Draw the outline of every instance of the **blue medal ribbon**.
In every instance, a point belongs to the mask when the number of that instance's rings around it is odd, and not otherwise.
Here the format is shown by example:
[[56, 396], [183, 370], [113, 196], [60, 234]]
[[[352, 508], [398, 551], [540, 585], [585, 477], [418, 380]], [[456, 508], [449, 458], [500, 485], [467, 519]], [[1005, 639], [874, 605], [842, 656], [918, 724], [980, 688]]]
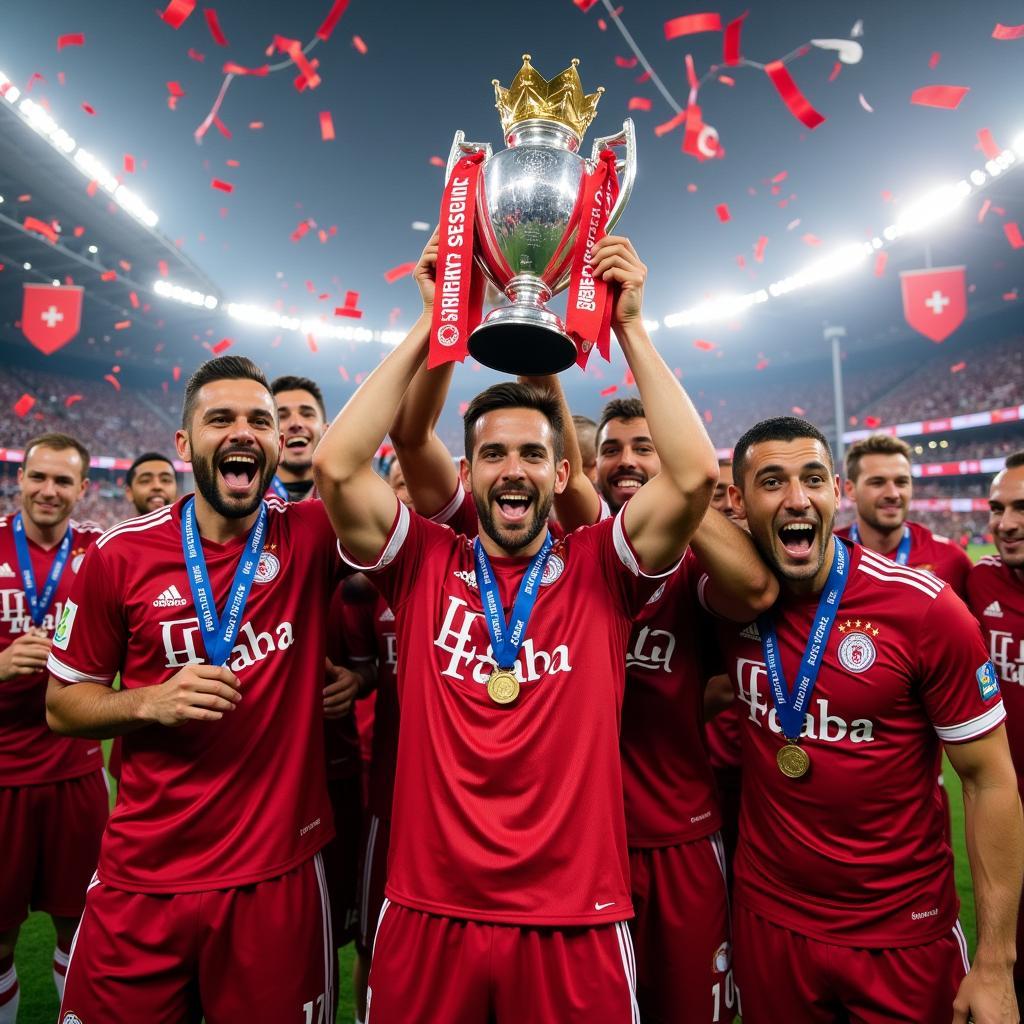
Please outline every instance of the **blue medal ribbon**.
[[289, 493], [283, 483], [276, 474], [272, 478], [270, 486], [276, 496], [287, 503], [290, 500]]
[[267, 517], [266, 502], [261, 502], [259, 515], [250, 532], [236, 569], [222, 618], [218, 614], [202, 549], [201, 539], [196, 524], [193, 497], [186, 502], [182, 510], [182, 545], [190, 586], [209, 663], [220, 666], [227, 662], [237, 634], [265, 541]]
[[[903, 566], [908, 565], [911, 549], [911, 532], [909, 526], [905, 526], [901, 539], [896, 551], [895, 558], [896, 563]], [[850, 538], [854, 543], [861, 544], [860, 534], [856, 521], [851, 525]]]
[[31, 620], [36, 627], [41, 627], [51, 603], [67, 562], [73, 542], [73, 530], [69, 525], [61, 542], [56, 551], [52, 565], [41, 595], [38, 593], [22, 515], [20, 511], [13, 519], [13, 529], [16, 552], [23, 588], [27, 601]]
[[783, 674], [776, 629], [770, 612], [757, 619], [761, 638], [762, 650], [777, 716], [784, 735], [789, 740], [797, 740], [802, 732], [805, 720], [805, 712], [815, 687], [822, 660], [847, 582], [850, 557], [842, 541], [836, 537], [834, 541], [834, 558], [827, 582], [818, 603], [814, 626], [805, 648], [796, 685], [791, 689], [786, 682]]
[[489, 632], [494, 660], [500, 669], [510, 670], [514, 667], [519, 651], [526, 636], [527, 625], [534, 606], [543, 574], [552, 546], [552, 539], [549, 531], [541, 548], [529, 564], [521, 582], [512, 610], [510, 622], [506, 623], [499, 592], [488, 556], [477, 536], [474, 541], [476, 575]]

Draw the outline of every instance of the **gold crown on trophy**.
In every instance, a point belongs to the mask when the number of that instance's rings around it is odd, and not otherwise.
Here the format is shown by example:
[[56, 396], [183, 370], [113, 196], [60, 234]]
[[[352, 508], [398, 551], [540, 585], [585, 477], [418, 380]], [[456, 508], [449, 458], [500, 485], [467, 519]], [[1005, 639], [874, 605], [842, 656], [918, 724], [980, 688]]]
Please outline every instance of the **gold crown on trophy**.
[[529, 119], [541, 119], [558, 122], [568, 128], [579, 138], [583, 136], [596, 115], [596, 107], [605, 89], [601, 86], [593, 94], [585, 95], [577, 69], [579, 59], [573, 58], [569, 67], [549, 81], [532, 67], [530, 54], [523, 54], [523, 65], [507, 89], [501, 87], [497, 78], [491, 81], [495, 88], [496, 106], [500, 113], [502, 126], [506, 135], [513, 126]]

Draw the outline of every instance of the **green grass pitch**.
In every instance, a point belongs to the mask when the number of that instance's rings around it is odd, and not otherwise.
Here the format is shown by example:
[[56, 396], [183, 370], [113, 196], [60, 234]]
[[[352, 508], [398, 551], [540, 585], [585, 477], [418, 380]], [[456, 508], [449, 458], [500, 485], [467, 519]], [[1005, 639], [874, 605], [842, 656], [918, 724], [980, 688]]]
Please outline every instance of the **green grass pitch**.
[[[52, 980], [51, 959], [55, 936], [49, 917], [38, 913], [30, 916], [22, 928], [16, 952], [16, 966], [22, 990], [18, 1024], [54, 1024], [57, 1018], [58, 1004]], [[947, 762], [944, 776], [950, 799], [956, 866], [956, 882], [961, 902], [960, 918], [969, 942], [972, 955], [975, 941], [975, 913], [970, 871], [963, 834], [963, 807], [959, 779]], [[340, 994], [337, 1023], [350, 1024], [354, 1019], [351, 978], [354, 953], [349, 945], [340, 952], [338, 982]], [[995, 553], [995, 548], [987, 545], [971, 545], [969, 553], [974, 561], [986, 554]]]

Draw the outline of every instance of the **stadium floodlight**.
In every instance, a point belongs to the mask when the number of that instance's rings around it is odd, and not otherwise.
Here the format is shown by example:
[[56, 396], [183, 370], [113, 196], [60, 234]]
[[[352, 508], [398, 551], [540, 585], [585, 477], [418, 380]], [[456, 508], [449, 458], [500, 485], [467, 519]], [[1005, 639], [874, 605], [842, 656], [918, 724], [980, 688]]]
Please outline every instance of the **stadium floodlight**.
[[27, 261], [23, 263], [23, 269], [26, 270], [30, 270], [32, 269], [32, 265], [31, 263]]
[[88, 247], [88, 252], [95, 255], [99, 252], [98, 247], [94, 244], [90, 244]]
[[55, 286], [59, 286], [61, 282], [57, 279], [52, 279], [52, 285]]
[[973, 184], [978, 187], [983, 186], [987, 178], [986, 173], [980, 169], [975, 169], [970, 174], [970, 179]]
[[331, 338], [344, 341], [363, 342], [375, 341], [391, 345], [396, 344], [404, 338], [404, 333], [399, 331], [369, 329], [361, 326], [332, 324], [318, 318], [301, 318], [285, 315], [264, 307], [242, 303], [228, 303], [225, 309], [232, 318], [257, 326], [290, 331], [319, 338]]
[[931, 225], [955, 212], [971, 192], [971, 185], [966, 181], [962, 180], [954, 184], [950, 184], [934, 190], [908, 206], [898, 218], [895, 225], [898, 237]]
[[654, 333], [660, 328], [660, 322], [657, 320], [644, 319], [643, 324], [648, 333]]
[[219, 303], [215, 296], [205, 294], [196, 290], [187, 288], [159, 279], [153, 284], [153, 290], [157, 295], [186, 304], [211, 310], [216, 309]]
[[737, 294], [725, 293], [711, 298], [702, 303], [676, 314], [671, 314], [663, 318], [664, 325], [669, 328], [687, 326], [692, 324], [731, 319], [740, 314], [757, 301], [756, 293]]
[[1012, 148], [1019, 157], [1024, 158], [1024, 132], [1021, 132], [1014, 140], [1012, 144]]
[[0, 196], [0, 203], [1, 205], [4, 201], [4, 198], [1, 194]]

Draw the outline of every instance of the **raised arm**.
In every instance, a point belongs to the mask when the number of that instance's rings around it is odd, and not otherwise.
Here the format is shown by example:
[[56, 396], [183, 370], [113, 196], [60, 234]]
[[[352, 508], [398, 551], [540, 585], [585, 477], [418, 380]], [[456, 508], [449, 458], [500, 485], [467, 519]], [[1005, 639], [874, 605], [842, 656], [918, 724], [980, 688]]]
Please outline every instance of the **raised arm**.
[[584, 472], [582, 457], [571, 412], [565, 397], [564, 391], [557, 376], [550, 375], [537, 377], [520, 377], [520, 380], [545, 390], [558, 401], [564, 430], [564, 456], [569, 464], [569, 475], [565, 490], [555, 495], [554, 504], [556, 514], [562, 526], [568, 531], [582, 525], [590, 525], [598, 522], [601, 514], [601, 502], [593, 484]]
[[681, 557], [708, 507], [719, 474], [716, 453], [697, 410], [655, 348], [642, 322], [642, 299], [647, 270], [626, 238], [608, 235], [595, 245], [592, 260], [595, 275], [618, 286], [611, 322], [637, 385], [661, 464], [661, 472], [646, 483], [625, 506], [625, 531], [646, 572], [656, 573], [667, 569]]
[[706, 593], [706, 603], [711, 610], [724, 618], [739, 622], [751, 622], [774, 604], [779, 592], [778, 580], [761, 558], [749, 534], [715, 509], [709, 508], [689, 544], [708, 575], [709, 583]]
[[425, 361], [418, 369], [401, 402], [390, 429], [390, 437], [403, 473], [409, 493], [418, 512], [428, 517], [433, 516], [446, 507], [460, 486], [458, 471], [449, 450], [436, 433], [436, 426], [449, 390], [454, 364], [450, 362], [428, 371]]
[[426, 356], [432, 313], [434, 267], [437, 251], [436, 231], [424, 251], [414, 273], [424, 301], [424, 311], [403, 342], [386, 357], [356, 391], [325, 433], [314, 455], [314, 471], [317, 489], [341, 543], [350, 554], [361, 562], [372, 563], [379, 557], [386, 543], [398, 511], [398, 500], [388, 483], [374, 471], [373, 459], [391, 426], [403, 397], [417, 369]]
[[954, 1004], [953, 1024], [966, 1024], [970, 1020], [1000, 1024], [1018, 1024], [1013, 982], [1013, 967], [1016, 957], [1016, 923], [1024, 866], [1024, 820], [1004, 726], [981, 738], [964, 744], [946, 744], [946, 753], [962, 781], [965, 816], [965, 832], [977, 910], [977, 948], [971, 969], [961, 985]]

